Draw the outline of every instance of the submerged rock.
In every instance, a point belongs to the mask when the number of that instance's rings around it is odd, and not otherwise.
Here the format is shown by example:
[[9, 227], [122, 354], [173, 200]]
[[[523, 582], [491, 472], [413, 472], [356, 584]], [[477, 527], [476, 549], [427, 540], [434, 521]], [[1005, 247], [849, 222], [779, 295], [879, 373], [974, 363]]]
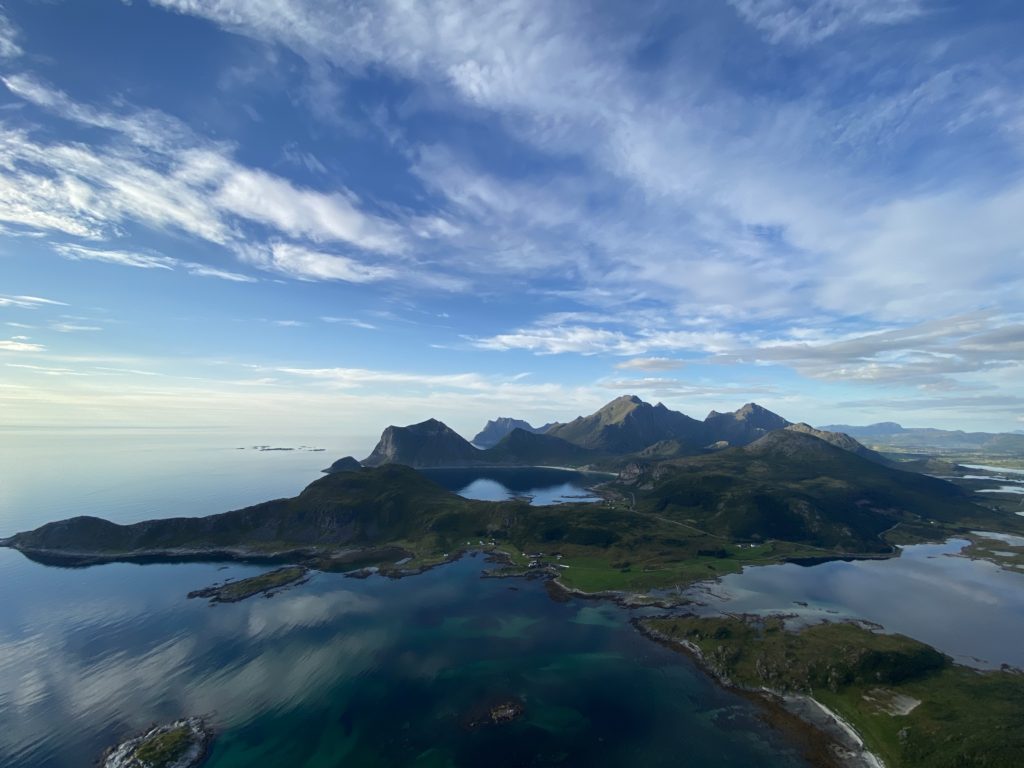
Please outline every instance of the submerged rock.
[[101, 768], [194, 768], [204, 762], [213, 735], [201, 718], [193, 717], [153, 727], [145, 733], [126, 741], [109, 751], [101, 760]]
[[468, 713], [464, 719], [465, 728], [471, 729], [512, 722], [522, 717], [525, 712], [525, 704], [520, 698], [511, 698], [497, 701], [491, 701], [475, 708]]

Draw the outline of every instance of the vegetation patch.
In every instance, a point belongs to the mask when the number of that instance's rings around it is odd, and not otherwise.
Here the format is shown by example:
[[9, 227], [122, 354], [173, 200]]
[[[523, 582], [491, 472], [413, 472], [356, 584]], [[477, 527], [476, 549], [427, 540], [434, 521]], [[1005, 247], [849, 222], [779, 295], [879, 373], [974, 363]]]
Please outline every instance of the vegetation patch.
[[718, 676], [747, 689], [806, 694], [826, 705], [855, 727], [869, 747], [891, 768], [1017, 768], [1024, 753], [1024, 674], [1016, 670], [979, 671], [956, 664], [931, 647], [901, 635], [881, 634], [851, 623], [813, 625], [797, 632], [786, 630], [782, 618], [686, 617], [644, 620], [643, 627], [660, 636], [687, 645]]

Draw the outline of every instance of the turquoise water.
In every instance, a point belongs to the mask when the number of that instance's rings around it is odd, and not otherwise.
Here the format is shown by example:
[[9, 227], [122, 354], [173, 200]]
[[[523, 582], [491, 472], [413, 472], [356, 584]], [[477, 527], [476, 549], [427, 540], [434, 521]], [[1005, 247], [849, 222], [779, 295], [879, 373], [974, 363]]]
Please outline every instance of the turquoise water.
[[[629, 624], [627, 610], [591, 601], [552, 602], [539, 581], [479, 578], [484, 558], [474, 556], [411, 578], [354, 580], [338, 574], [316, 574], [310, 582], [274, 596], [215, 606], [184, 598], [188, 591], [230, 576], [243, 576], [259, 569], [210, 565], [110, 565], [78, 570], [49, 568], [29, 562], [14, 551], [0, 550], [0, 762], [9, 768], [89, 765], [102, 750], [154, 722], [195, 714], [207, 714], [219, 733], [208, 764], [212, 768], [251, 766], [679, 766], [805, 766], [778, 735], [762, 724], [752, 704], [717, 687], [686, 659], [642, 638]], [[525, 701], [526, 715], [519, 722], [470, 730], [463, 726], [468, 712], [507, 696]]]

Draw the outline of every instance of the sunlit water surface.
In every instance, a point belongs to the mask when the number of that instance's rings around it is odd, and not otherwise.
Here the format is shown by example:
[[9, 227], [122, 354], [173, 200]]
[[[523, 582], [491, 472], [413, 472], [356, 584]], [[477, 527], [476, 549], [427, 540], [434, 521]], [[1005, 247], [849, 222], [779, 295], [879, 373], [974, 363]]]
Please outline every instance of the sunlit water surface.
[[[215, 564], [110, 565], [66, 571], [33, 564], [11, 550], [0, 552], [0, 764], [11, 767], [87, 766], [103, 749], [151, 723], [193, 714], [206, 714], [219, 732], [208, 766], [367, 766], [680, 765], [680, 754], [692, 766], [799, 766], [805, 764], [759, 720], [752, 704], [715, 686], [686, 659], [643, 638], [630, 626], [626, 610], [589, 601], [552, 602], [539, 581], [479, 578], [484, 559], [477, 555], [405, 580], [349, 579], [339, 574], [316, 574], [312, 581], [274, 596], [210, 607], [202, 600], [186, 600], [186, 592], [229, 576], [240, 577], [260, 569], [235, 566], [220, 571]], [[463, 720], [476, 707], [506, 697], [518, 697], [526, 703], [526, 717], [514, 723], [468, 731]]]
[[[643, 639], [629, 624], [630, 612], [602, 602], [552, 602], [539, 581], [481, 579], [482, 557], [470, 557], [412, 578], [355, 580], [328, 573], [274, 596], [214, 607], [184, 597], [192, 589], [261, 570], [236, 564], [110, 565], [77, 570], [45, 567], [0, 548], [0, 765], [13, 768], [88, 765], [104, 749], [149, 724], [192, 714], [208, 715], [219, 732], [209, 766], [462, 766], [582, 765], [803, 766], [780, 736], [762, 725], [752, 704], [717, 687], [685, 658]], [[208, 514], [298, 492], [337, 456], [359, 452], [359, 444], [324, 445], [326, 452], [261, 452], [237, 448], [268, 442], [254, 437], [176, 434], [37, 435], [15, 441], [0, 433], [0, 536], [74, 514], [93, 514], [124, 523], [155, 516]], [[965, 542], [909, 547], [898, 560], [752, 568], [691, 592], [709, 611], [790, 612], [801, 621], [858, 617], [910, 635], [977, 666], [1024, 665], [1024, 575], [953, 555]], [[436, 480], [468, 496], [487, 499], [529, 494], [537, 504], [580, 499], [594, 477], [525, 472], [462, 474]], [[526, 717], [511, 725], [474, 730], [463, 728], [467, 711], [506, 695], [526, 701]], [[316, 444], [300, 438], [276, 444]]]

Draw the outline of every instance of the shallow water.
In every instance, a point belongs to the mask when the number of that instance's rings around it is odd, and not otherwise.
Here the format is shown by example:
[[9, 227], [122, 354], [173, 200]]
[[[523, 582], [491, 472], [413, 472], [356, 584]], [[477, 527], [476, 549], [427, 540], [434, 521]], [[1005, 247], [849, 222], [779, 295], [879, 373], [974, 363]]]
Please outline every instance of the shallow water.
[[609, 479], [608, 475], [545, 467], [527, 467], [523, 468], [498, 468], [434, 469], [420, 470], [426, 475], [444, 487], [467, 498], [491, 501], [500, 501], [518, 497], [528, 497], [532, 505], [547, 505], [565, 502], [598, 502], [602, 498], [587, 489], [591, 486]]
[[[205, 601], [185, 599], [188, 590], [259, 570], [236, 565], [220, 571], [216, 565], [108, 565], [75, 571], [35, 565], [11, 550], [0, 550], [0, 764], [9, 768], [86, 766], [104, 749], [152, 723], [194, 714], [208, 714], [219, 732], [208, 768], [247, 766], [382, 766], [665, 765], [718, 766], [805, 766], [746, 700], [718, 688], [685, 658], [646, 640], [629, 625], [626, 610], [590, 601], [552, 602], [539, 581], [479, 578], [483, 557], [474, 557], [396, 582], [375, 575], [363, 581], [326, 573], [275, 596], [210, 607]], [[467, 731], [462, 719], [475, 707], [503, 697], [519, 697], [526, 703], [526, 717], [514, 723]]]
[[899, 558], [845, 562], [835, 561], [810, 567], [788, 564], [746, 568], [742, 573], [725, 576], [718, 584], [702, 585], [690, 594], [709, 605], [704, 609], [763, 614], [777, 612], [792, 613], [802, 622], [856, 618], [880, 624], [888, 631], [905, 634], [933, 646], [963, 663], [990, 669], [1004, 663], [1024, 668], [1024, 574], [1008, 571], [992, 563], [956, 556], [969, 542], [955, 538], [943, 544], [906, 546]]

